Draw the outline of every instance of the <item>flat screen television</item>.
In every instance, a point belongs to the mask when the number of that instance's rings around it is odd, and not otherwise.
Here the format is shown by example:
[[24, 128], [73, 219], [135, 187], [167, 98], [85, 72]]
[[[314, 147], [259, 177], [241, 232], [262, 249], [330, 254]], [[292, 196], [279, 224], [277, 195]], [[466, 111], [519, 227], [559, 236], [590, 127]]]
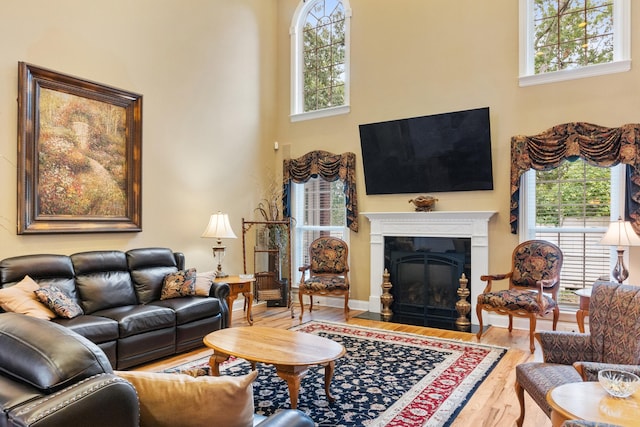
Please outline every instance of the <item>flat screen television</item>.
[[366, 191], [368, 195], [383, 194], [467, 191], [478, 190], [493, 190], [493, 185], [489, 107], [475, 109], [359, 125]]

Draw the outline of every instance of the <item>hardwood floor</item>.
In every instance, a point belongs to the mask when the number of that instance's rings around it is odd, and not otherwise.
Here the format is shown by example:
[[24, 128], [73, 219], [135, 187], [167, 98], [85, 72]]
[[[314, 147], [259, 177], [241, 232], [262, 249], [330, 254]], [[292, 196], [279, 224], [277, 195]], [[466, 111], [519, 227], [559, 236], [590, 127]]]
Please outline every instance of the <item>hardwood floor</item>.
[[[482, 338], [482, 343], [501, 346], [509, 348], [507, 353], [484, 382], [480, 386], [458, 416], [452, 426], [457, 427], [479, 426], [490, 427], [513, 427], [519, 414], [519, 404], [514, 390], [515, 366], [520, 363], [543, 360], [538, 348], [533, 356], [529, 350], [528, 331], [514, 331], [510, 334], [506, 328], [491, 327]], [[432, 336], [473, 342], [477, 342], [475, 334], [354, 318], [361, 312], [352, 310], [347, 323], [351, 324]], [[290, 311], [285, 308], [272, 307], [267, 308], [265, 303], [253, 306], [254, 325], [286, 329], [299, 324], [299, 308], [295, 305], [295, 318], [291, 318]], [[211, 354], [211, 350], [204, 348], [136, 368], [139, 370], [156, 371]], [[526, 394], [526, 412], [524, 427], [551, 427], [551, 422], [542, 410]], [[322, 320], [338, 322], [344, 322], [342, 309], [314, 305], [314, 311], [310, 314], [305, 306], [303, 322], [311, 320]], [[234, 312], [232, 326], [248, 326], [240, 312]]]

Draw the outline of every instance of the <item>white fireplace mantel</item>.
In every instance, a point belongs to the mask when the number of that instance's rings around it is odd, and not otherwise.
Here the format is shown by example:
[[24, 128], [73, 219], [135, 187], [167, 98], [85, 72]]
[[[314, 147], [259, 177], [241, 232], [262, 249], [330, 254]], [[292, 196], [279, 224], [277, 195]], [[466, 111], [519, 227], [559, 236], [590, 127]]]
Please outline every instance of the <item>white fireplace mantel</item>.
[[484, 287], [480, 281], [480, 276], [488, 274], [489, 253], [488, 238], [488, 224], [495, 211], [435, 211], [433, 212], [390, 212], [380, 213], [366, 212], [361, 214], [368, 218], [371, 224], [370, 241], [370, 286], [369, 311], [375, 313], [381, 313], [381, 305], [380, 301], [382, 278], [384, 270], [384, 237], [389, 236], [420, 237], [446, 237], [471, 238], [471, 277], [468, 278], [471, 290], [470, 300], [471, 306], [471, 316], [475, 313], [477, 297]]

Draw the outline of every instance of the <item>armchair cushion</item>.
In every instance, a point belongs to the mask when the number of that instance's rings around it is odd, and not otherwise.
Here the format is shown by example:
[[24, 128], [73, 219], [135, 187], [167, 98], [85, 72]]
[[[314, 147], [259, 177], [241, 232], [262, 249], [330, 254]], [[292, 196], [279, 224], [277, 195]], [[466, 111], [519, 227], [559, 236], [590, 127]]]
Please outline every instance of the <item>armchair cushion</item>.
[[593, 351], [589, 334], [579, 333], [564, 331], [539, 331], [536, 336], [541, 345], [544, 363], [552, 363], [570, 365], [577, 361], [584, 360], [592, 360], [593, 356]]
[[253, 422], [254, 409], [252, 384], [259, 372], [255, 371], [243, 376], [203, 376], [193, 377], [186, 374], [158, 373], [135, 371], [119, 371], [115, 373], [132, 383], [136, 389], [140, 400], [141, 427], [193, 427], [207, 426], [212, 427], [242, 427], [251, 426]]
[[318, 238], [313, 242], [309, 248], [309, 253], [311, 262], [310, 267], [312, 274], [321, 274], [325, 273], [336, 274], [345, 274], [349, 269], [347, 262], [347, 254], [348, 248], [344, 242], [335, 238]]
[[530, 362], [516, 365], [516, 383], [526, 390], [541, 409], [549, 416], [551, 412], [551, 408], [546, 399], [546, 394], [550, 389], [563, 384], [582, 381], [580, 374], [570, 365], [566, 365], [547, 363]]
[[308, 279], [304, 281], [303, 285], [305, 289], [316, 291], [328, 291], [330, 292], [339, 289], [349, 289], [349, 286], [345, 282], [345, 278], [338, 276], [313, 276]]
[[489, 304], [495, 307], [503, 307], [509, 310], [524, 310], [535, 313], [544, 313], [556, 306], [556, 301], [550, 296], [543, 294], [541, 299], [542, 305], [538, 302], [537, 293], [528, 290], [516, 289], [511, 289], [479, 294], [478, 302], [482, 304]]
[[47, 320], [53, 319], [56, 315], [46, 306], [39, 301], [34, 292], [39, 289], [39, 285], [27, 275], [20, 282], [10, 287], [0, 289], [0, 307], [7, 312], [13, 312]]

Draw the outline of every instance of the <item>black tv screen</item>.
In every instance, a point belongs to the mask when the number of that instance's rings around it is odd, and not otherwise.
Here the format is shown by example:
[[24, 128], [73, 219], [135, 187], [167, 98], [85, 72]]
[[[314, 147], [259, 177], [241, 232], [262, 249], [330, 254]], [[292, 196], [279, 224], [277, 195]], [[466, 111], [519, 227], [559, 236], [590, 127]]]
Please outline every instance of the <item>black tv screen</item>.
[[361, 125], [359, 127], [365, 179], [366, 193], [370, 195], [383, 194], [493, 190], [493, 185], [489, 107]]

